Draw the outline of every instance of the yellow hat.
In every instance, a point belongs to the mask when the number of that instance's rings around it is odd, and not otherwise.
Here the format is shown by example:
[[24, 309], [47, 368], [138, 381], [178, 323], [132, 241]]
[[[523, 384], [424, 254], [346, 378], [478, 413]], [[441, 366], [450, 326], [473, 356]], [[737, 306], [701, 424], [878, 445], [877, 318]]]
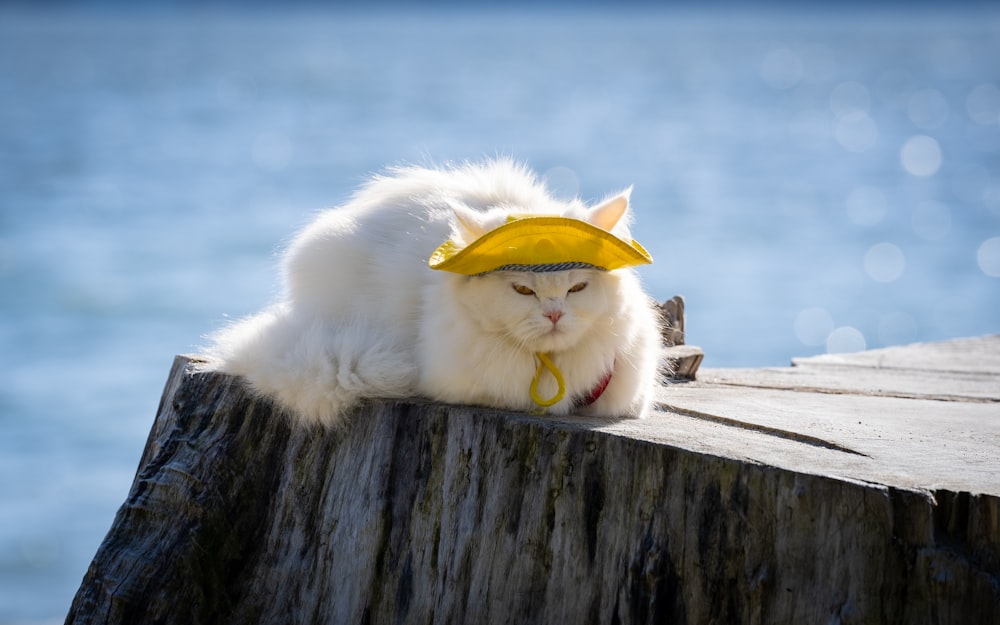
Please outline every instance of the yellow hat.
[[447, 241], [436, 249], [429, 260], [429, 268], [467, 275], [476, 275], [499, 270], [552, 271], [581, 267], [590, 267], [609, 270], [652, 263], [652, 259], [648, 252], [634, 240], [629, 243], [598, 227], [578, 219], [554, 216], [515, 217], [502, 226], [488, 232], [464, 247], [460, 247], [452, 240]]

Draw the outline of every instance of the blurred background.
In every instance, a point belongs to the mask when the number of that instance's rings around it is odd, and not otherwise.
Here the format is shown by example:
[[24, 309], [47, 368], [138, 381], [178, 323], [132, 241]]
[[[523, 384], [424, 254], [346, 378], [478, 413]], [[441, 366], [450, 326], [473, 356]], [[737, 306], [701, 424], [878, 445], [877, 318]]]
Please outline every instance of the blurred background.
[[276, 253], [318, 210], [341, 203], [370, 175], [393, 163], [434, 164], [508, 154], [534, 167], [560, 196], [594, 200], [633, 184], [638, 238], [657, 260], [640, 274], [655, 297], [687, 296], [688, 342], [704, 347], [707, 367], [785, 366], [792, 357], [995, 333], [1000, 324], [1000, 10], [976, 3], [766, 5], [726, 4], [451, 4], [268, 5], [67, 3], [0, 6], [0, 624], [61, 622], [88, 564], [126, 495], [174, 354], [196, 351], [208, 331], [267, 304], [277, 294]]

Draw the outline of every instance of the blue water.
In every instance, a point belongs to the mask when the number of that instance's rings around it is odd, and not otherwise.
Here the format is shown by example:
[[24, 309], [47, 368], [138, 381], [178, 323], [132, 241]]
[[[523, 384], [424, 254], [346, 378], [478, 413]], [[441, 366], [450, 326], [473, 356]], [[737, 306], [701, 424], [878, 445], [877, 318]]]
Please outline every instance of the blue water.
[[660, 299], [681, 293], [688, 299], [688, 340], [705, 348], [707, 366], [783, 366], [796, 356], [999, 332], [1000, 319], [1000, 14], [984, 8], [937, 13], [861, 12], [740, 14], [716, 8], [693, 11], [438, 13], [145, 13], [38, 13], [0, 9], [0, 581], [0, 623], [58, 622], [127, 491], [174, 354], [193, 351], [225, 318], [258, 310], [276, 293], [275, 252], [316, 210], [340, 203], [364, 178], [387, 164], [443, 162], [509, 153], [544, 173], [559, 194], [594, 199], [633, 184], [638, 239], [657, 259], [641, 276]]

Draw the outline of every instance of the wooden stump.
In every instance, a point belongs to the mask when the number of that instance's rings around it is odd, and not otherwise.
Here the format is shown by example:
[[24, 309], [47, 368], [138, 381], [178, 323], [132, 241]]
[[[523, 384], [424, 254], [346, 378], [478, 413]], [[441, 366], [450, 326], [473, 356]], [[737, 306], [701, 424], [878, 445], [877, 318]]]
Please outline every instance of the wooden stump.
[[[947, 400], [908, 399], [853, 389], [841, 374], [837, 393], [813, 371], [806, 391], [792, 372], [809, 372], [809, 364], [780, 371], [785, 389], [772, 377], [709, 371], [701, 382], [674, 385], [663, 390], [671, 409], [643, 421], [549, 418], [419, 402], [371, 401], [354, 411], [349, 427], [333, 432], [292, 428], [268, 400], [251, 398], [238, 379], [216, 373], [191, 373], [191, 357], [176, 358], [130, 493], [97, 553], [72, 606], [66, 623], [935, 623], [988, 624], [1000, 620], [1000, 483], [981, 479], [997, 468], [998, 372], [964, 378], [967, 389]], [[794, 396], [808, 397], [813, 411], [846, 399], [886, 400], [902, 412], [907, 402], [933, 401], [945, 420], [954, 406], [972, 406], [993, 419], [981, 432], [988, 442], [965, 489], [960, 467], [927, 488], [887, 471], [864, 473], [882, 460], [878, 448], [771, 419], [764, 397], [783, 393], [781, 405], [794, 414]], [[739, 392], [749, 397], [746, 421], [736, 417]], [[914, 450], [902, 430], [894, 443]], [[801, 413], [804, 422], [825, 416]], [[852, 413], [852, 423], [872, 416]]]
[[703, 351], [698, 347], [685, 344], [685, 301], [682, 296], [678, 295], [660, 304], [659, 311], [663, 323], [662, 330], [663, 342], [666, 348], [666, 356], [670, 373], [670, 379], [677, 381], [692, 381], [696, 379], [696, 373], [704, 357]]

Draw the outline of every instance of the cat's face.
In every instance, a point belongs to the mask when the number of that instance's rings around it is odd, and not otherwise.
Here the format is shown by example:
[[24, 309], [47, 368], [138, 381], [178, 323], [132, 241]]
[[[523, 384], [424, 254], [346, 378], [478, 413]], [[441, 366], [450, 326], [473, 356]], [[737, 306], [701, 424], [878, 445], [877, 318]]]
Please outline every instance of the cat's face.
[[457, 295], [463, 308], [487, 332], [504, 336], [507, 340], [532, 352], [553, 352], [568, 349], [574, 345], [597, 323], [608, 323], [617, 293], [615, 277], [607, 272], [589, 269], [575, 269], [566, 271], [533, 273], [504, 271], [466, 278], [458, 287]]

